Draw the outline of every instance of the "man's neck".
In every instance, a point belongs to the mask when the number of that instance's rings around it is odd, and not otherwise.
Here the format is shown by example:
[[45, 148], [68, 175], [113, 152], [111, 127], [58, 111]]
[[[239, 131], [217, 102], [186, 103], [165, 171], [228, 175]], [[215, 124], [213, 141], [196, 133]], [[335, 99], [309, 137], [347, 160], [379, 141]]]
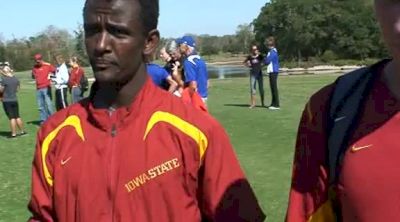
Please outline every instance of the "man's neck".
[[99, 108], [108, 108], [112, 107], [116, 108], [129, 106], [135, 98], [136, 96], [142, 88], [146, 81], [147, 77], [145, 66], [144, 62], [140, 67], [135, 75], [131, 80], [124, 84], [120, 85], [116, 83], [97, 83], [97, 88], [93, 96], [93, 101], [94, 107]]

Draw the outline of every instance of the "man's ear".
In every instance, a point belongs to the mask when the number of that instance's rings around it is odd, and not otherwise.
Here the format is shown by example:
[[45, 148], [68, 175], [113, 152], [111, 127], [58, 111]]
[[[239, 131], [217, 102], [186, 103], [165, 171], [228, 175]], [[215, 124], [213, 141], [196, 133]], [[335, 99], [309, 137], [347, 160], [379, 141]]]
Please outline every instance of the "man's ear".
[[155, 51], [157, 48], [159, 43], [160, 37], [159, 31], [156, 29], [154, 29], [149, 32], [147, 37], [146, 39], [145, 46], [143, 51], [143, 55], [147, 57], [153, 55]]

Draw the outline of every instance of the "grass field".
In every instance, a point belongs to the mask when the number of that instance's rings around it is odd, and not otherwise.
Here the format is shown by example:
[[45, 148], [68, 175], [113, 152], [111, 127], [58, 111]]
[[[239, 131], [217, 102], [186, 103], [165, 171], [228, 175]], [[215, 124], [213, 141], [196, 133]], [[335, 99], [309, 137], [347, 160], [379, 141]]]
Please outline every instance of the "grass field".
[[[248, 78], [240, 78], [211, 81], [212, 85], [210, 90], [209, 105], [211, 112], [222, 124], [229, 134], [237, 154], [262, 206], [268, 217], [268, 221], [283, 221], [286, 208], [295, 136], [300, 115], [306, 101], [312, 93], [323, 85], [333, 81], [336, 76], [330, 75], [316, 76], [283, 76], [278, 79], [279, 84], [282, 110], [276, 111], [270, 111], [264, 108], [258, 108], [251, 110], [247, 109], [248, 97]], [[5, 137], [9, 134], [8, 122], [2, 110], [0, 113], [0, 212], [0, 221], [8, 222], [25, 221], [28, 216], [26, 205], [29, 197], [30, 185], [30, 170], [37, 126], [31, 123], [39, 118], [36, 103], [34, 86], [27, 72], [16, 74], [22, 80], [22, 87], [19, 96], [21, 114], [30, 135], [12, 140]], [[267, 103], [270, 101], [270, 94], [266, 93]], [[265, 91], [269, 92], [268, 86]]]

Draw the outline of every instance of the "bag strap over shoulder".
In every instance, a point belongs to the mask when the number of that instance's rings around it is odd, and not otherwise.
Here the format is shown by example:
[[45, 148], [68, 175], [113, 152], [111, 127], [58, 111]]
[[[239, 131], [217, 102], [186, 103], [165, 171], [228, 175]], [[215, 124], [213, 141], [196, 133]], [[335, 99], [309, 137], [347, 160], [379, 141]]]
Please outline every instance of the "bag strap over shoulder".
[[329, 180], [330, 184], [336, 183], [339, 175], [341, 162], [348, 146], [349, 139], [358, 124], [363, 105], [378, 75], [378, 71], [382, 66], [391, 60], [383, 60], [369, 67], [361, 68], [340, 77], [336, 80], [330, 100], [329, 114], [328, 119], [328, 154]]

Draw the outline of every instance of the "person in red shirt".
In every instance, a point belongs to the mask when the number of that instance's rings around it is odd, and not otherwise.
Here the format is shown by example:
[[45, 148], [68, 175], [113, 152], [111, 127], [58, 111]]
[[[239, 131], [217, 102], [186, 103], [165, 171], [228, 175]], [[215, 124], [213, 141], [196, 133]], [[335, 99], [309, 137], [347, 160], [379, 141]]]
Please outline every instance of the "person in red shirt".
[[92, 86], [89, 97], [62, 110], [51, 117], [39, 130], [32, 171], [32, 188], [29, 206], [32, 216], [29, 221], [63, 222], [86, 221], [200, 221], [264, 221], [265, 217], [257, 202], [256, 198], [239, 164], [227, 135], [223, 129], [213, 118], [190, 106], [184, 105], [180, 99], [155, 86], [147, 76], [144, 58], [153, 53], [159, 43], [159, 34], [157, 30], [158, 0], [87, 0], [84, 9], [84, 25], [86, 46], [96, 81]]
[[[328, 159], [332, 153], [328, 148], [328, 130], [333, 123], [336, 125], [345, 123], [349, 117], [345, 115], [330, 117], [332, 96], [338, 83], [328, 85], [313, 95], [308, 102], [301, 118], [298, 134], [294, 161], [292, 181], [287, 212], [286, 221], [290, 222], [341, 221], [361, 221], [365, 222], [386, 221], [400, 221], [400, 189], [400, 169], [398, 165], [400, 153], [400, 144], [397, 139], [400, 128], [400, 93], [399, 89], [400, 79], [400, 46], [398, 42], [400, 35], [400, 30], [397, 25], [400, 18], [400, 1], [375, 0], [375, 9], [384, 39], [393, 58], [393, 60], [383, 61], [365, 69], [364, 74], [372, 76], [370, 85], [362, 95], [360, 106], [353, 105], [358, 115], [357, 119], [352, 120], [352, 129], [346, 134], [347, 140], [342, 142], [346, 148], [336, 169], [329, 169], [330, 163]], [[349, 84], [349, 77], [357, 71], [340, 78]], [[332, 172], [336, 172], [337, 176], [332, 182]], [[355, 90], [353, 86], [345, 95]]]
[[72, 103], [74, 103], [78, 102], [82, 99], [83, 95], [83, 92], [81, 88], [80, 81], [84, 74], [84, 72], [83, 68], [81, 68], [78, 62], [78, 58], [76, 57], [72, 57], [70, 60], [70, 66], [72, 67], [70, 71], [70, 76], [69, 80], [68, 85], [71, 91], [72, 99]]
[[40, 122], [43, 123], [48, 117], [54, 113], [54, 109], [51, 100], [51, 87], [50, 76], [54, 73], [56, 69], [50, 63], [44, 62], [41, 54], [37, 54], [34, 56], [35, 64], [32, 70], [32, 78], [35, 79], [37, 91], [36, 94], [38, 107], [39, 107], [40, 118]]

